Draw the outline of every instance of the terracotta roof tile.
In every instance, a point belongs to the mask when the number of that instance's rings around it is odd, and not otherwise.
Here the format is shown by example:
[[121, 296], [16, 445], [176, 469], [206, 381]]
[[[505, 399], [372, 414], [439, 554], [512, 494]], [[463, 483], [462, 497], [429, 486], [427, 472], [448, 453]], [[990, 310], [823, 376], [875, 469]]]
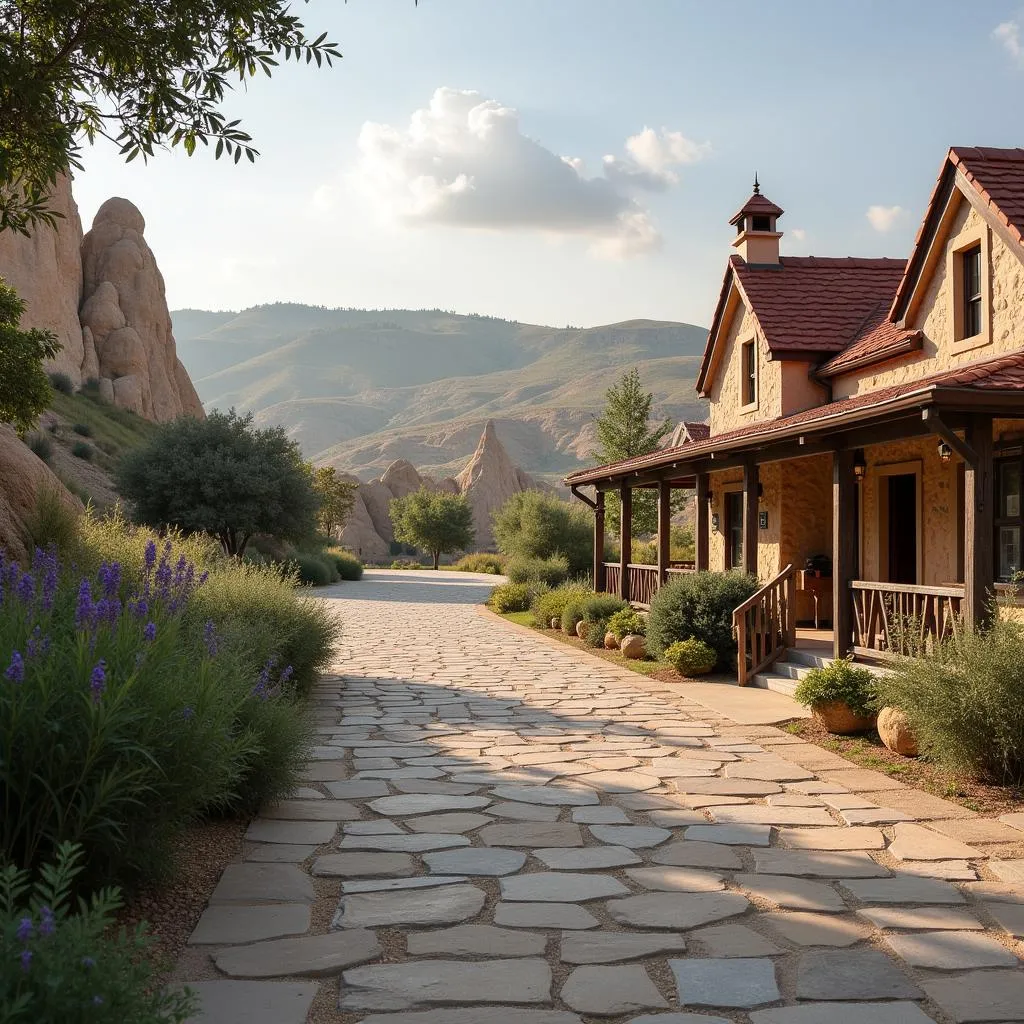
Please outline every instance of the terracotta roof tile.
[[734, 224], [742, 216], [748, 214], [773, 215], [777, 217], [784, 215], [784, 210], [776, 204], [756, 191], [729, 221]]
[[1024, 242], [1024, 149], [1016, 148], [1011, 149], [954, 147], [949, 152], [949, 161], [960, 170], [976, 191], [987, 203], [994, 216], [1004, 224], [1019, 242]]
[[922, 336], [920, 331], [901, 329], [883, 315], [874, 317], [852, 344], [820, 366], [816, 372], [821, 377], [833, 377], [850, 370], [880, 362], [921, 347]]

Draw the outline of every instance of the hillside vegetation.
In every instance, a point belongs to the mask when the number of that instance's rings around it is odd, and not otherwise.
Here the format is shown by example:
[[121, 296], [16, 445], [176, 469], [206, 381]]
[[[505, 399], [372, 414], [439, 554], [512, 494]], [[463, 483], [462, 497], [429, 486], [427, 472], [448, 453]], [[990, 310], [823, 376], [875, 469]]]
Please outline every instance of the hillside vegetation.
[[456, 471], [473, 451], [486, 419], [493, 419], [513, 461], [532, 474], [558, 476], [587, 462], [593, 445], [592, 420], [602, 407], [604, 392], [628, 366], [638, 365], [645, 385], [654, 391], [657, 416], [703, 419], [706, 414], [692, 387], [707, 331], [689, 324], [642, 320], [585, 329], [548, 327], [436, 310], [336, 310], [277, 303], [236, 313], [183, 310], [172, 313], [178, 352], [206, 406], [254, 411], [258, 423], [282, 423], [310, 457], [367, 478], [379, 474], [392, 460], [405, 457], [427, 474], [444, 476]]

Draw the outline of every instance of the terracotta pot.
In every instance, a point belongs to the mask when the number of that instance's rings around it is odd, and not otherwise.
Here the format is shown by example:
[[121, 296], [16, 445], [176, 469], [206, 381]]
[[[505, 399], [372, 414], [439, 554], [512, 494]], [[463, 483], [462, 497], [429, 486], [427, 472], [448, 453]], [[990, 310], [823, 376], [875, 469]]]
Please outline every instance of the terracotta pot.
[[580, 620], [576, 626], [576, 634], [578, 638], [582, 639], [586, 638], [587, 629], [589, 624], [583, 620]]
[[823, 725], [829, 733], [839, 735], [851, 735], [866, 732], [874, 726], [875, 719], [873, 715], [864, 716], [856, 714], [844, 701], [833, 701], [814, 705], [811, 710], [813, 719]]
[[610, 632], [606, 632], [604, 639], [604, 648], [610, 650], [617, 650], [619, 646], [619, 643], [614, 633]]
[[881, 709], [878, 716], [876, 727], [883, 744], [890, 750], [901, 755], [909, 757], [916, 757], [919, 752], [918, 741], [910, 726], [909, 721], [905, 713], [896, 707], [886, 706]]

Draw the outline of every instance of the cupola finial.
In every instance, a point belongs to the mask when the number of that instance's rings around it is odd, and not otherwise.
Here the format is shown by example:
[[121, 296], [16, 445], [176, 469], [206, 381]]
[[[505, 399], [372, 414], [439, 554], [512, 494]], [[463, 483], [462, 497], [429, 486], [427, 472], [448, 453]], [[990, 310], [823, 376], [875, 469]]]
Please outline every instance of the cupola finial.
[[760, 187], [758, 179], [757, 172], [755, 171], [753, 190], [753, 195], [760, 195]]

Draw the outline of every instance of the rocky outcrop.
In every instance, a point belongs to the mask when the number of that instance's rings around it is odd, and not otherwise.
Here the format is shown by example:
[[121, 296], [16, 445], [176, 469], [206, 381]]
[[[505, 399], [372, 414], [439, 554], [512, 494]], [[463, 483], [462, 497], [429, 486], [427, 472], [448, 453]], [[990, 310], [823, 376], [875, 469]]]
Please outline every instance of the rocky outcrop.
[[31, 556], [30, 539], [27, 533], [26, 524], [41, 494], [50, 490], [71, 512], [80, 513], [84, 510], [81, 502], [69, 492], [51, 470], [21, 441], [10, 427], [0, 425], [0, 531], [0, 549], [9, 557], [24, 563]]
[[95, 348], [101, 389], [112, 395], [114, 404], [161, 423], [183, 415], [204, 416], [202, 405], [182, 364], [177, 358], [163, 279], [151, 250], [144, 237], [145, 221], [138, 209], [126, 199], [112, 198], [102, 205], [82, 243], [82, 304], [80, 316], [83, 336], [90, 339]]
[[400, 459], [390, 464], [380, 479], [380, 483], [390, 492], [391, 496], [397, 498], [404, 497], [419, 490], [423, 483], [423, 479], [415, 468], [408, 460]]

